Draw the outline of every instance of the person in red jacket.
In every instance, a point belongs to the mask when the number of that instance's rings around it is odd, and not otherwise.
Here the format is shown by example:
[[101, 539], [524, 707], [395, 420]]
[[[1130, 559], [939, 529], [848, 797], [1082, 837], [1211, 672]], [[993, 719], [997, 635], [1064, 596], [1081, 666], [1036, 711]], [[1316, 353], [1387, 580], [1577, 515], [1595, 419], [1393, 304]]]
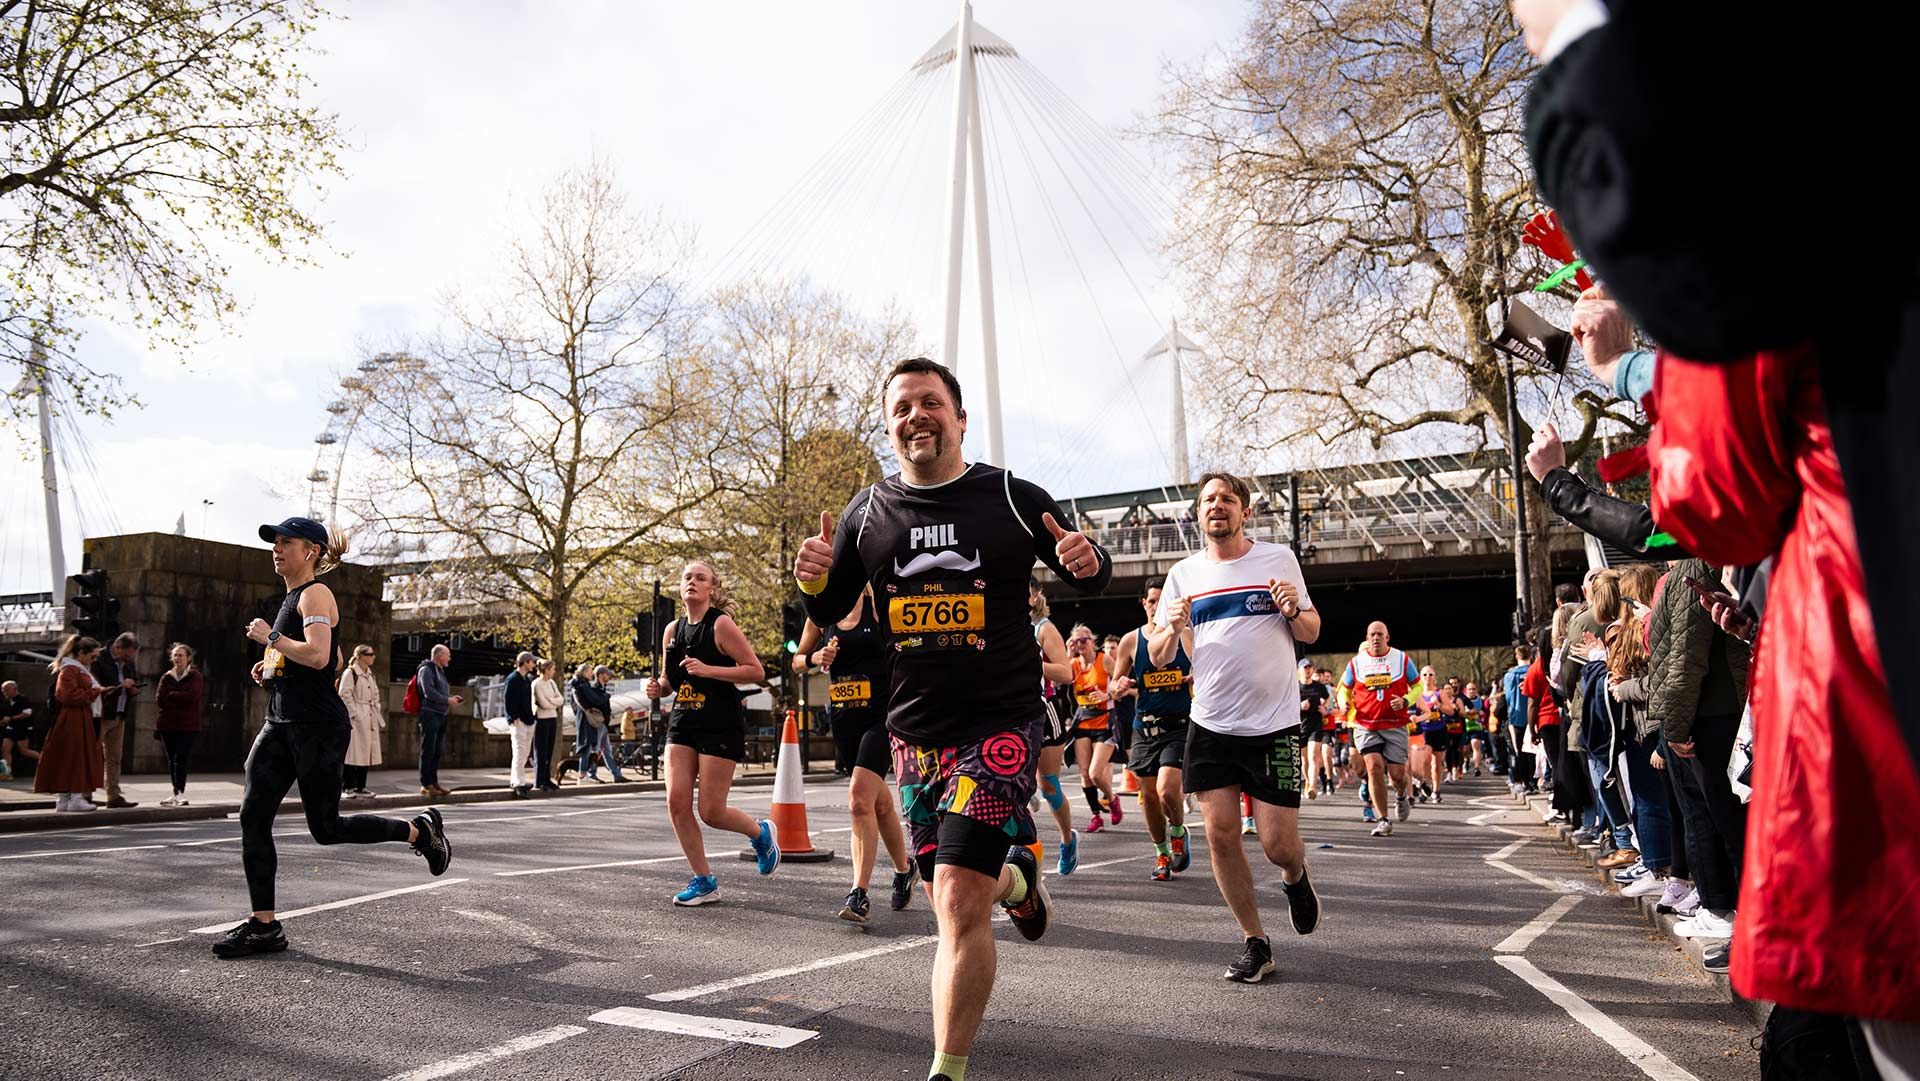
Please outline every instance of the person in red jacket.
[[[1699, 363], [1661, 353], [1653, 396], [1659, 413], [1650, 442], [1653, 518], [1693, 551], [1719, 565], [1748, 565], [1773, 555], [1775, 563], [1749, 684], [1755, 736], [1751, 806], [1731, 975], [1740, 994], [1793, 1007], [1860, 1017], [1876, 1050], [1914, 1034], [1920, 1010], [1920, 838], [1911, 821], [1920, 786], [1896, 719], [1868, 605], [1853, 512], [1829, 430], [1815, 352], [1799, 348], [1760, 352], [1728, 364]], [[1864, 500], [1909, 499], [1912, 493], [1853, 492]]]

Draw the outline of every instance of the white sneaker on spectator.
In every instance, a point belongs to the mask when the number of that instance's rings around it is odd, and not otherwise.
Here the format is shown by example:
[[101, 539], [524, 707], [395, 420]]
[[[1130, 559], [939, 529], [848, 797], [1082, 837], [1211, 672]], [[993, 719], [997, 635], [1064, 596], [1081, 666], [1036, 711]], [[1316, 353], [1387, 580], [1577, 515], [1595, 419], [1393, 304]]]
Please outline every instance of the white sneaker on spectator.
[[1621, 891], [1621, 896], [1635, 898], [1653, 896], [1663, 896], [1671, 880], [1651, 874], [1647, 874], [1625, 885]]
[[1709, 910], [1702, 908], [1693, 917], [1679, 922], [1674, 927], [1674, 933], [1687, 938], [1723, 939], [1732, 937], [1734, 912], [1724, 918], [1716, 915]]
[[1647, 876], [1651, 873], [1643, 860], [1637, 860], [1631, 864], [1614, 871], [1612, 877], [1616, 883], [1625, 884]]
[[1682, 899], [1673, 906], [1674, 913], [1684, 918], [1691, 918], [1700, 910], [1701, 900], [1697, 888], [1691, 888]]
[[84, 796], [78, 794], [69, 796], [65, 807], [56, 807], [56, 810], [63, 810], [73, 812], [90, 812], [98, 809], [97, 805], [93, 804]]
[[1692, 885], [1685, 880], [1677, 877], [1669, 877], [1657, 905], [1659, 911], [1670, 912], [1692, 892]]
[[177, 795], [164, 798], [158, 801], [157, 806], [164, 807], [172, 807], [177, 805], [178, 799]]

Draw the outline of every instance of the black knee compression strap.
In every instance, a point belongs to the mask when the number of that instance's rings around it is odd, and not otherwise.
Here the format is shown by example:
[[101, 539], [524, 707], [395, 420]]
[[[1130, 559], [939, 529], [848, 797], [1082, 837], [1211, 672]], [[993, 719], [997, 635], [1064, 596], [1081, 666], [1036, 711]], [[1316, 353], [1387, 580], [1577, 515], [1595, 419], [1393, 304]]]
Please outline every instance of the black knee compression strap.
[[942, 818], [939, 828], [937, 849], [934, 858], [934, 863], [957, 866], [996, 878], [1005, 862], [1012, 841], [1003, 829], [986, 825], [963, 815], [949, 813]]

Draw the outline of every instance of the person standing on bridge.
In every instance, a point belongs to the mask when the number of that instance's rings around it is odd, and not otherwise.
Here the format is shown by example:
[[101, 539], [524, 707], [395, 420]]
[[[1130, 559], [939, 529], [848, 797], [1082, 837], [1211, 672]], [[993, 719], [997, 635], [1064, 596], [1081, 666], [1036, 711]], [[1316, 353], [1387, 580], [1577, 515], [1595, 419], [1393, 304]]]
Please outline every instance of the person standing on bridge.
[[[687, 886], [672, 898], [675, 906], [690, 907], [716, 902], [718, 886], [706, 853], [701, 824], [743, 835], [751, 840], [760, 875], [771, 875], [781, 860], [773, 822], [755, 819], [726, 803], [736, 768], [745, 758], [745, 716], [737, 683], [758, 683], [765, 670], [742, 631], [727, 612], [729, 598], [719, 573], [706, 561], [693, 561], [685, 565], [680, 582], [685, 613], [664, 629], [662, 645], [666, 676], [649, 679], [645, 692], [649, 698], [674, 697], [666, 738], [666, 787], [669, 818], [693, 874]], [[576, 696], [585, 708], [599, 706], [605, 695], [597, 680], [591, 687], [576, 688]]]
[[1036, 558], [1079, 591], [1096, 594], [1111, 580], [1111, 558], [1083, 534], [1058, 524], [1064, 513], [1045, 491], [996, 467], [962, 460], [966, 418], [958, 381], [946, 367], [923, 357], [894, 364], [883, 382], [885, 419], [901, 470], [855, 495], [834, 529], [832, 515], [823, 512], [821, 533], [804, 541], [794, 566], [811, 620], [824, 625], [845, 615], [865, 584], [885, 600], [884, 622], [895, 648], [888, 698], [888, 723], [913, 852], [930, 884], [940, 937], [931, 975], [934, 1051], [930, 1080], [964, 1081], [970, 1051], [995, 980], [996, 960], [990, 911], [997, 902], [1023, 937], [1034, 941], [1046, 933], [1052, 908], [1031, 843], [1036, 839], [1029, 807], [1045, 721], [1033, 691], [1043, 672], [1022, 594]]
[[338, 607], [332, 592], [316, 578], [338, 566], [346, 551], [346, 540], [312, 519], [297, 517], [258, 529], [261, 539], [272, 543], [272, 563], [288, 590], [273, 623], [254, 618], [245, 629], [248, 640], [266, 647], [263, 659], [252, 667], [252, 678], [267, 689], [266, 719], [245, 762], [245, 786], [240, 813], [242, 857], [253, 913], [211, 947], [216, 957], [231, 958], [284, 951], [288, 941], [274, 911], [277, 858], [273, 838], [273, 820], [288, 791], [297, 784], [310, 835], [318, 845], [407, 843], [425, 859], [433, 876], [444, 874], [452, 853], [437, 808], [430, 808], [410, 821], [370, 815], [341, 816], [339, 812], [343, 766], [351, 736], [350, 716], [336, 688]]
[[1397, 819], [1404, 822], [1411, 815], [1412, 783], [1408, 772], [1410, 711], [1420, 702], [1424, 682], [1405, 653], [1390, 647], [1390, 633], [1384, 622], [1376, 621], [1368, 625], [1366, 644], [1347, 666], [1340, 682], [1342, 700], [1353, 710], [1355, 729], [1355, 751], [1363, 757], [1365, 790], [1369, 793], [1375, 820], [1372, 836], [1391, 836], [1393, 825], [1388, 806], [1388, 781], [1397, 795]]
[[1298, 825], [1302, 768], [1296, 647], [1318, 639], [1322, 620], [1307, 591], [1297, 558], [1287, 546], [1251, 540], [1244, 529], [1252, 508], [1248, 484], [1233, 474], [1211, 473], [1201, 476], [1198, 502], [1205, 547], [1180, 561], [1166, 575], [1147, 654], [1155, 668], [1174, 663], [1191, 627], [1193, 695], [1184, 759], [1186, 787], [1199, 797], [1215, 881], [1245, 939], [1244, 953], [1225, 971], [1226, 979], [1258, 984], [1274, 970], [1271, 945], [1262, 926], [1244, 844], [1235, 832], [1243, 794], [1250, 798], [1260, 844], [1268, 861], [1280, 867], [1292, 925], [1298, 934], [1309, 934], [1318, 926], [1321, 905], [1311, 884]]

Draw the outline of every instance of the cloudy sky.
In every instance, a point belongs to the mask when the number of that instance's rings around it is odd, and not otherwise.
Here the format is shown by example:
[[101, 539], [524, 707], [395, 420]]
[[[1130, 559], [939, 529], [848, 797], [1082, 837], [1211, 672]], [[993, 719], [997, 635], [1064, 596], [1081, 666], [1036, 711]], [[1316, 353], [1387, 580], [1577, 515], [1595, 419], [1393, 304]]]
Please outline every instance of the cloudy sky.
[[[78, 566], [79, 533], [171, 531], [184, 513], [189, 533], [240, 542], [257, 522], [303, 511], [325, 405], [359, 345], [432, 329], [448, 291], [486, 279], [521, 206], [556, 172], [598, 155], [616, 166], [634, 198], [696, 233], [695, 283], [711, 285], [746, 272], [805, 272], [863, 305], [893, 301], [919, 317], [927, 344], [938, 349], [951, 70], [902, 83], [911, 65], [955, 20], [955, 3], [846, 0], [814, 4], [711, 0], [701, 4], [388, 0], [334, 5], [344, 16], [320, 35], [326, 54], [310, 62], [320, 104], [338, 112], [350, 138], [345, 177], [319, 209], [329, 241], [315, 268], [237, 263], [234, 286], [247, 311], [184, 358], [150, 353], [136, 335], [96, 326], [81, 346], [91, 364], [118, 372], [148, 405], [108, 423], [82, 422], [96, 470], [72, 469], [67, 528], [70, 566]], [[1200, 62], [1231, 42], [1247, 12], [1242, 0], [1020, 4], [981, 0], [975, 18], [1016, 47], [1029, 69], [996, 60], [985, 76], [990, 208], [1010, 466], [1067, 495], [1146, 487], [1167, 479], [1165, 370], [1137, 360], [1179, 310], [1154, 256], [1172, 189], [1152, 145], [1107, 140], [1136, 126], [1164, 94], [1166, 64]], [[7, 500], [0, 532], [0, 592], [45, 588], [45, 540], [36, 462], [16, 431], [5, 446]], [[979, 337], [971, 267], [960, 357], [963, 379], [977, 385]], [[820, 172], [808, 171], [833, 146], [844, 151]]]

